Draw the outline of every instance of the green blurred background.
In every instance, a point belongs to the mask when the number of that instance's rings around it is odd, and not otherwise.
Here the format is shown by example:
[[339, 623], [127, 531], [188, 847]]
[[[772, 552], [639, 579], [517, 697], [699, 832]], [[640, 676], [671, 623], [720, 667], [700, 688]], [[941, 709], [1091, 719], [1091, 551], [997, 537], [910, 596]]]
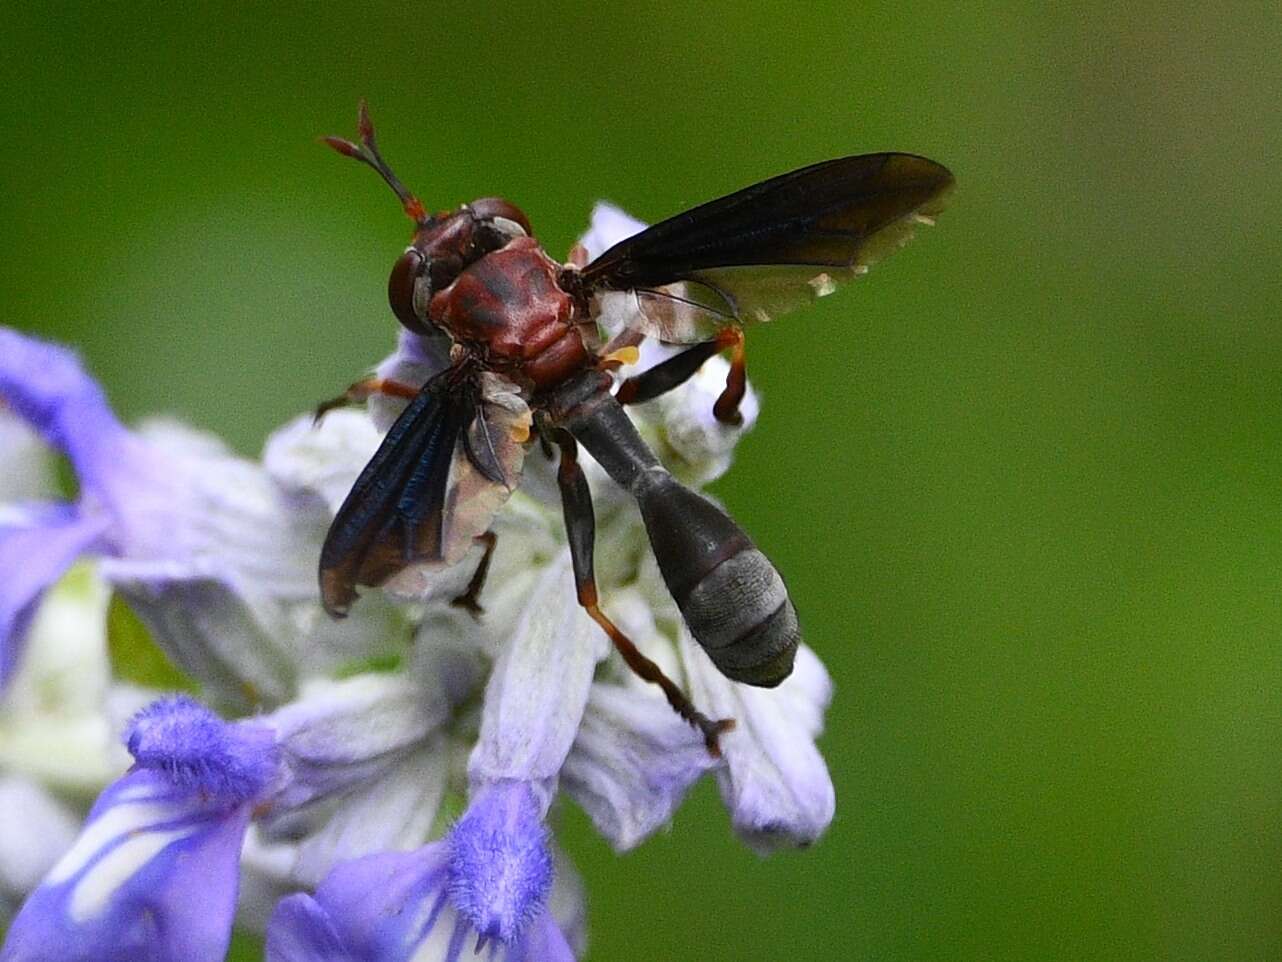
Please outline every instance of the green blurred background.
[[718, 493], [785, 573], [808, 633], [838, 684], [823, 745], [838, 790], [838, 818], [813, 850], [759, 861], [733, 839], [712, 786], [700, 788], [666, 835], [619, 859], [568, 809], [561, 833], [589, 883], [593, 960], [1261, 959], [1282, 957], [1282, 336], [1279, 261], [1282, 11], [1276, 4], [963, 4], [929, 3], [458, 5], [277, 3], [273, 8], [134, 4], [7, 4], [0, 53], [4, 185], [0, 195], [0, 321], [78, 344], [127, 417], [167, 410], [223, 434], [251, 455], [274, 426], [343, 386], [389, 350], [394, 333], [383, 284], [408, 228], [378, 179], [315, 145], [319, 133], [352, 134], [357, 97], [369, 98], [388, 158], [432, 207], [499, 193], [519, 202], [552, 252], [564, 253], [602, 196], [650, 221], [791, 167], [841, 154], [889, 148], [920, 152], [951, 166], [960, 186], [940, 225], [856, 287], [750, 336], [751, 375], [766, 400], [763, 417]]

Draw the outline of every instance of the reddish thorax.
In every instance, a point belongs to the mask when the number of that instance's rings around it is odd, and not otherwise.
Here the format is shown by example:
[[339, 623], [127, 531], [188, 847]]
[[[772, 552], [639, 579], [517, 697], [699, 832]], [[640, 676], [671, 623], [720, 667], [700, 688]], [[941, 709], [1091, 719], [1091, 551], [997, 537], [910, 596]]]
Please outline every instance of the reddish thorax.
[[573, 299], [557, 282], [563, 269], [546, 254], [535, 239], [519, 236], [497, 251], [486, 254], [465, 267], [451, 285], [432, 296], [428, 318], [456, 341], [479, 351], [491, 365], [529, 383], [534, 390], [552, 386], [588, 364], [590, 356], [576, 325]]

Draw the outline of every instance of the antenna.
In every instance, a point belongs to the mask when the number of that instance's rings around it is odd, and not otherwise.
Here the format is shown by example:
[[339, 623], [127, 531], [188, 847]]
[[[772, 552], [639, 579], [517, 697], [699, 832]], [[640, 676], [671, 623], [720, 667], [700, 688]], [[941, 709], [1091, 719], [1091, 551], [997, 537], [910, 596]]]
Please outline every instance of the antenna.
[[417, 224], [421, 226], [427, 221], [427, 214], [421, 201], [401, 183], [383, 159], [377, 148], [375, 133], [366, 102], [363, 98], [359, 104], [358, 113], [359, 145], [335, 136], [322, 137], [323, 142], [339, 153], [357, 160], [373, 168], [397, 195], [406, 214]]

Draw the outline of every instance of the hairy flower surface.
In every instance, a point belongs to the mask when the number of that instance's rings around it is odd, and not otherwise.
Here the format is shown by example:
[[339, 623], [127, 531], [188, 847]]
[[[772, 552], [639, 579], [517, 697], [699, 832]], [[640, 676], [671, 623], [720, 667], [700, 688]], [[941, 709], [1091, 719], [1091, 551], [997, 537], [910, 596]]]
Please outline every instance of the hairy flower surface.
[[226, 953], [236, 901], [241, 843], [255, 804], [267, 795], [278, 775], [272, 730], [251, 723], [227, 724], [190, 699], [180, 697], [156, 703], [132, 720], [126, 738], [137, 764], [97, 800], [77, 840], [52, 868], [15, 918], [0, 956], [6, 962], [163, 959], [220, 960]]
[[[237, 459], [215, 440], [169, 423], [130, 431], [116, 420], [99, 389], [67, 350], [0, 328], [0, 398], [51, 447], [67, 456], [81, 485], [75, 504], [31, 503], [43, 470], [37, 467], [0, 508], [0, 563], [18, 575], [0, 583], [0, 680], [39, 655], [41, 632], [31, 630], [46, 594], [78, 556], [95, 555], [102, 581], [141, 617], [161, 651], [199, 685], [201, 701], [170, 697], [135, 715], [123, 736], [135, 765], [101, 794], [78, 837], [27, 900], [4, 946], [3, 962], [37, 959], [214, 959], [226, 947], [239, 890], [241, 925], [264, 928], [272, 962], [498, 959], [520, 962], [571, 960], [584, 949], [584, 904], [575, 874], [550, 835], [558, 796], [576, 801], [612, 846], [625, 852], [668, 824], [690, 787], [707, 773], [716, 777], [736, 832], [757, 851], [810, 844], [834, 815], [832, 784], [815, 744], [832, 686], [817, 656], [802, 645], [793, 675], [775, 690], [749, 688], [725, 679], [689, 634], [662, 580], [635, 503], [583, 452], [597, 517], [596, 569], [603, 610], [710, 716], [736, 718], [716, 760], [655, 687], [632, 674], [577, 602], [553, 461], [531, 447], [520, 487], [493, 519], [496, 545], [478, 616], [450, 604], [466, 587], [482, 555], [478, 546], [453, 568], [415, 564], [362, 598], [342, 624], [325, 618], [317, 597], [316, 564], [324, 531], [404, 401], [374, 397], [365, 410], [334, 410], [318, 425], [302, 416], [269, 438], [260, 463]], [[699, 487], [723, 474], [760, 407], [749, 389], [740, 427], [723, 426], [711, 414], [729, 365], [715, 357], [684, 385], [628, 411], [644, 439], [679, 479]], [[377, 367], [382, 377], [419, 384], [447, 363], [448, 343], [401, 332], [396, 351]], [[613, 207], [598, 205], [584, 243], [594, 255], [643, 226]], [[648, 343], [623, 378], [661, 361], [672, 349]], [[102, 652], [102, 621], [81, 629]], [[25, 869], [28, 887], [51, 858]]]

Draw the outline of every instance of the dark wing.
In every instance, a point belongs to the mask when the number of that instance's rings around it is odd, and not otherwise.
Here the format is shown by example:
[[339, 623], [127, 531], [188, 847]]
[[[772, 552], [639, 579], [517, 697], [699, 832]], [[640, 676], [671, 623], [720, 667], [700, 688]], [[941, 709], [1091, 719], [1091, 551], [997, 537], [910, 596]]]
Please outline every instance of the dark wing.
[[323, 605], [332, 616], [343, 616], [357, 596], [356, 585], [379, 586], [413, 564], [454, 564], [468, 550], [475, 536], [486, 531], [496, 511], [518, 484], [530, 419], [529, 409], [511, 384], [491, 374], [467, 375], [452, 367], [430, 379], [397, 419], [335, 516], [321, 551], [319, 575]]
[[608, 328], [619, 322], [662, 340], [687, 344], [707, 340], [721, 327], [764, 321], [830, 293], [839, 283], [864, 274], [873, 263], [907, 243], [917, 223], [932, 223], [955, 180], [946, 168], [921, 156], [883, 152], [828, 161], [778, 176], [665, 220], [615, 245], [583, 269], [582, 282], [594, 301], [597, 315]]

